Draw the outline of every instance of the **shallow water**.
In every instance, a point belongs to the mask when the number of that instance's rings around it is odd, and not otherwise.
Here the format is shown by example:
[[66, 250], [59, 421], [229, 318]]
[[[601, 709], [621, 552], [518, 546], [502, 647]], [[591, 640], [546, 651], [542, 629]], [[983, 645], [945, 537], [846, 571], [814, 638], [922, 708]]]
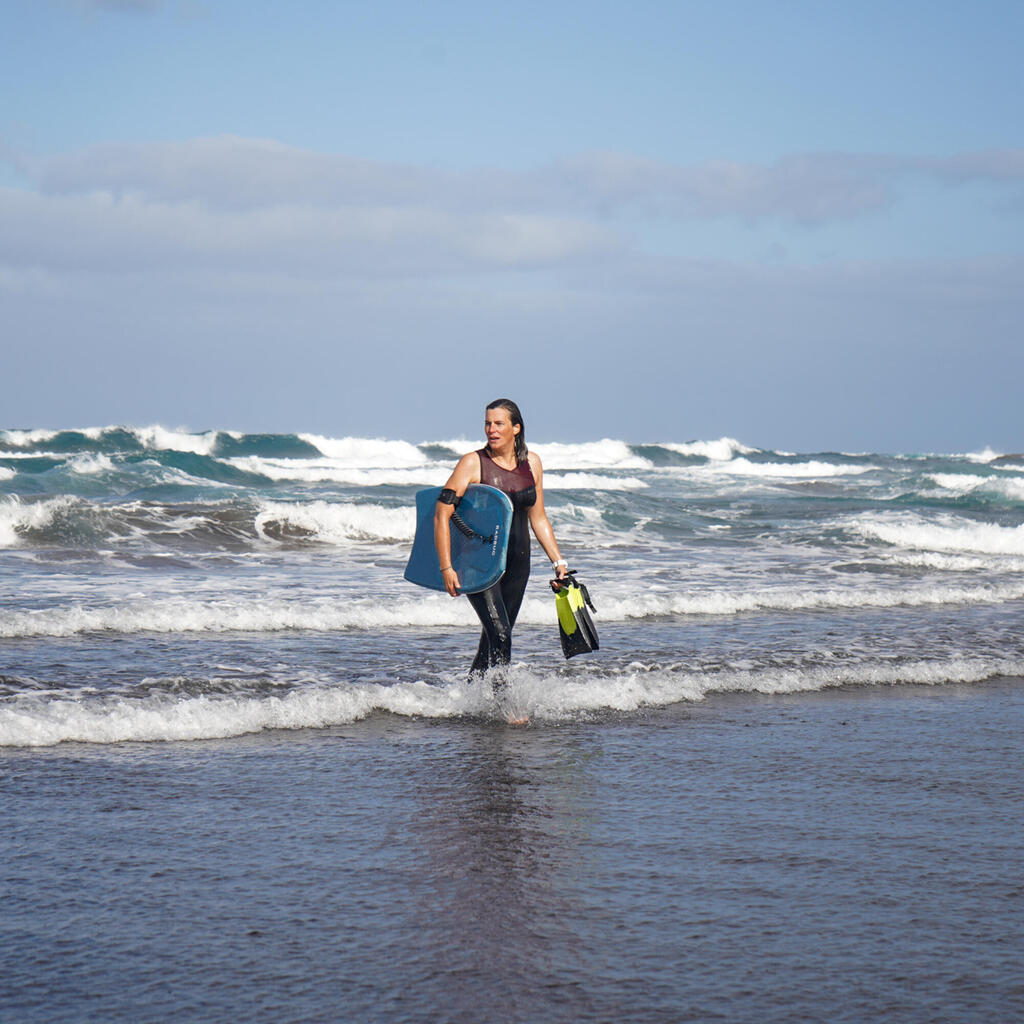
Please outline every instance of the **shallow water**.
[[[516, 634], [507, 696], [466, 680], [478, 629], [467, 605], [404, 583], [416, 488], [438, 485], [471, 441], [412, 442], [102, 428], [82, 431], [0, 431], [0, 718], [5, 896], [0, 932], [0, 1005], [4, 1021], [647, 1021], [1000, 1021], [1024, 1018], [1020, 736], [1024, 727], [1024, 462], [991, 452], [918, 455], [770, 452], [734, 442], [541, 444], [548, 509], [563, 551], [593, 592], [602, 650], [566, 663], [560, 655], [545, 562], [539, 555]], [[505, 719], [523, 712], [531, 726], [512, 730]]]
[[[442, 482], [468, 441], [411, 442], [295, 435], [186, 434], [155, 428], [0, 432], [0, 746], [222, 737], [267, 728], [339, 725], [379, 711], [425, 716], [501, 715], [484, 694], [464, 685], [477, 627], [467, 603], [412, 587], [401, 578], [412, 535], [415, 490]], [[513, 696], [521, 709], [546, 722], [598, 711], [672, 705], [722, 691], [795, 692], [854, 683], [926, 682], [938, 685], [1024, 673], [1024, 645], [1015, 624], [1024, 610], [1024, 463], [989, 452], [943, 455], [766, 452], [725, 438], [701, 442], [541, 444], [548, 510], [565, 554], [589, 584], [597, 606], [602, 653], [564, 665], [559, 656], [545, 562], [539, 551], [515, 638]]]
[[725, 695], [698, 704], [513, 730], [493, 721], [410, 719], [378, 714], [348, 726], [195, 743], [82, 745], [9, 753], [5, 760], [7, 817], [2, 854], [10, 880], [0, 965], [8, 1010], [17, 1021], [132, 1020], [599, 1021], [1008, 1020], [1024, 1011], [1021, 835], [1024, 812], [1019, 736], [1024, 722], [1024, 680], [966, 686], [844, 689], [798, 696]]

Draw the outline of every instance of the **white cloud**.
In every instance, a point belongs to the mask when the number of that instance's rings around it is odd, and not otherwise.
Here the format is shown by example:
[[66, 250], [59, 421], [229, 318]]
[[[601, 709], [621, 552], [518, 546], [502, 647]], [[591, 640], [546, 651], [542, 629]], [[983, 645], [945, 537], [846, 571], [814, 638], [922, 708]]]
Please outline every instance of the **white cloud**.
[[66, 194], [106, 191], [116, 195], [135, 192], [152, 200], [173, 202], [195, 200], [217, 207], [242, 209], [279, 204], [337, 205], [342, 204], [416, 204], [429, 200], [435, 204], [456, 198], [457, 181], [427, 168], [390, 164], [294, 148], [271, 140], [222, 136], [175, 142], [99, 144], [66, 154], [40, 159], [21, 156], [16, 165], [43, 193]]
[[622, 273], [658, 274], [640, 255], [644, 226], [729, 218], [740, 221], [827, 225], [887, 207], [913, 174], [952, 186], [971, 180], [1018, 187], [1024, 180], [1024, 150], [965, 154], [939, 159], [825, 154], [796, 155], [772, 165], [725, 163], [679, 166], [613, 153], [583, 155], [520, 173], [488, 169], [454, 172], [301, 150], [274, 141], [225, 136], [177, 142], [98, 145], [46, 158], [5, 152], [30, 187], [0, 189], [0, 264], [16, 269], [133, 271], [160, 269], [230, 273], [269, 273], [315, 279], [340, 275], [433, 277], [514, 269], [591, 268], [613, 258]]
[[691, 166], [677, 166], [613, 153], [588, 155], [563, 162], [558, 169], [570, 189], [587, 198], [590, 206], [611, 211], [624, 208], [649, 217], [704, 218], [737, 217], [751, 221], [769, 218], [804, 223], [845, 219], [883, 207], [892, 200], [892, 187], [870, 162], [845, 155], [807, 155], [791, 157], [772, 166], [720, 161]]
[[922, 159], [913, 162], [915, 166], [942, 179], [964, 182], [974, 180], [1010, 183], [1020, 185], [1024, 184], [1024, 149], [1002, 149], [960, 154], [944, 158]]
[[223, 136], [175, 142], [97, 145], [52, 157], [8, 156], [42, 193], [62, 195], [104, 191], [116, 196], [136, 193], [150, 200], [171, 203], [194, 201], [217, 208], [246, 210], [277, 205], [419, 207], [460, 211], [598, 216], [616, 214], [645, 218], [738, 218], [749, 221], [773, 220], [803, 223], [825, 223], [855, 218], [891, 205], [910, 175], [923, 175], [944, 184], [978, 181], [997, 185], [1024, 186], [1024, 149], [960, 154], [944, 158], [830, 153], [795, 154], [771, 165], [722, 161], [683, 166], [616, 153], [588, 153], [520, 173], [489, 169], [456, 172], [308, 151], [268, 140]]
[[119, 196], [98, 191], [82, 195], [43, 195], [10, 188], [0, 190], [0, 263], [67, 270], [135, 271], [168, 268], [274, 271], [280, 274], [325, 275], [427, 274], [509, 268], [543, 267], [569, 260], [600, 258], [618, 244], [606, 229], [579, 219], [521, 214], [457, 212], [425, 207], [270, 205], [250, 210], [216, 209], [196, 200], [156, 201], [134, 192]]

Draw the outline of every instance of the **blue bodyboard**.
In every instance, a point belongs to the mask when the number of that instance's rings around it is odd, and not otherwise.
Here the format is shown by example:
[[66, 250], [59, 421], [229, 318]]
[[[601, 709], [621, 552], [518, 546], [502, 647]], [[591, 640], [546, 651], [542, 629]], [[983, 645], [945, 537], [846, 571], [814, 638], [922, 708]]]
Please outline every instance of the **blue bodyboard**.
[[[505, 572], [509, 532], [513, 511], [511, 500], [504, 492], [487, 485], [475, 484], [468, 487], [456, 509], [456, 515], [466, 530], [459, 529], [454, 515], [450, 525], [451, 545], [451, 564], [460, 579], [460, 593], [475, 593], [486, 589], [498, 581]], [[405, 579], [420, 586], [440, 591], [444, 590], [434, 539], [434, 520], [436, 505], [442, 489], [436, 486], [416, 493], [417, 526], [412, 551], [404, 575]]]

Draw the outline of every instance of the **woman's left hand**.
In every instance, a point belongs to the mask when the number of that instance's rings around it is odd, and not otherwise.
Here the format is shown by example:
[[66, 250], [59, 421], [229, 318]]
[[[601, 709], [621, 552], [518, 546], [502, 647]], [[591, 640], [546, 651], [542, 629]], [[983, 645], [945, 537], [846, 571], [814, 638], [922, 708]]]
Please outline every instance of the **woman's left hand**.
[[459, 590], [460, 582], [456, 571], [450, 566], [441, 572], [442, 581], [448, 594], [452, 597], [459, 596]]

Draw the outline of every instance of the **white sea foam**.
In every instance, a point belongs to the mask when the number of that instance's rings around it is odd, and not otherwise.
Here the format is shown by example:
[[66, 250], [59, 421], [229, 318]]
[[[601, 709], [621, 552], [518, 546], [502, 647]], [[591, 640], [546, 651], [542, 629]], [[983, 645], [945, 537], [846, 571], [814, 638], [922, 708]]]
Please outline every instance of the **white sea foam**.
[[738, 454], [755, 454], [759, 449], [749, 447], [732, 438], [723, 437], [717, 440], [697, 441], [685, 443], [660, 443], [659, 447], [687, 456], [703, 457], [711, 461], [728, 461], [732, 459]]
[[20, 541], [19, 531], [43, 529], [51, 523], [55, 517], [74, 504], [76, 499], [68, 496], [61, 496], [30, 503], [24, 503], [16, 496], [0, 498], [0, 548], [16, 546]]
[[960, 496], [978, 492], [985, 492], [1000, 495], [1015, 501], [1024, 501], [1024, 477], [1010, 476], [980, 476], [965, 474], [948, 474], [938, 473], [929, 475], [928, 479], [940, 489]]
[[937, 489], [944, 491], [951, 492], [955, 495], [965, 495], [978, 489], [983, 483], [986, 478], [963, 474], [937, 474], [928, 474], [925, 479], [934, 484]]
[[312, 434], [299, 434], [300, 438], [315, 447], [336, 466], [348, 468], [381, 469], [407, 468], [423, 466], [428, 460], [417, 447], [405, 441], [396, 441], [350, 437], [338, 439]]
[[[468, 603], [432, 593], [382, 601], [378, 598], [343, 599], [339, 597], [298, 599], [236, 595], [225, 598], [132, 596], [115, 604], [73, 603], [28, 610], [8, 610], [0, 621], [0, 637], [54, 636], [63, 637], [95, 632], [146, 633], [315, 631], [328, 632], [459, 626], [469, 628], [479, 625]], [[856, 586], [813, 589], [795, 587], [749, 590], [633, 590], [618, 594], [609, 589], [600, 596], [598, 622], [674, 616], [726, 616], [761, 611], [914, 607], [1000, 603], [1024, 599], [1024, 581], [1007, 583], [960, 586], [919, 584], [910, 586], [865, 588]], [[518, 621], [525, 624], [544, 625], [551, 623], [551, 603], [547, 598], [529, 597], [524, 601]]]
[[[123, 427], [111, 425], [103, 427], [69, 428], [61, 431], [45, 429], [29, 430], [0, 430], [0, 438], [12, 445], [24, 447], [52, 441], [61, 433], [81, 434], [93, 441], [99, 441], [106, 434], [123, 430], [135, 436], [143, 446], [155, 450], [173, 450], [205, 455], [211, 454], [215, 445], [219, 431], [213, 431], [197, 434], [181, 430], [171, 430], [158, 425], [136, 428]], [[233, 432], [226, 432], [237, 438], [243, 435]]]
[[[230, 458], [225, 461], [233, 467], [277, 481], [294, 481], [310, 483], [332, 483], [353, 486], [443, 486], [454, 467], [454, 462], [428, 462], [416, 448], [418, 461], [402, 460], [400, 451], [396, 459], [397, 465], [387, 465], [386, 450], [379, 451], [381, 465], [371, 466], [372, 458], [353, 455], [346, 459], [284, 459], [249, 456]], [[636, 477], [618, 477], [586, 472], [549, 472], [545, 467], [544, 486], [549, 489], [631, 490], [644, 488], [648, 484]], [[650, 468], [651, 464], [644, 460], [634, 460], [637, 468]], [[605, 465], [609, 469], [620, 469], [619, 465]], [[361, 459], [368, 465], [359, 465]]]
[[759, 611], [795, 611], [821, 609], [924, 607], [935, 605], [971, 605], [1012, 601], [1024, 599], [1024, 581], [1004, 584], [981, 584], [973, 586], [923, 585], [904, 587], [881, 587], [779, 588], [753, 591], [673, 592], [642, 591], [621, 599], [605, 597], [600, 604], [601, 617], [613, 620], [678, 615], [730, 615]]
[[980, 463], [989, 463], [1000, 457], [1001, 453], [995, 451], [988, 447], [980, 452], [972, 453], [966, 453], [963, 457], [973, 462]]
[[814, 692], [845, 685], [891, 685], [908, 684], [937, 685], [979, 682], [1000, 676], [1019, 675], [1024, 667], [1024, 661], [977, 659], [899, 662], [886, 660], [866, 663], [814, 665], [793, 668], [767, 667], [710, 672], [682, 664], [672, 666], [636, 664], [606, 676], [586, 671], [561, 680], [513, 673], [511, 696], [518, 708], [535, 720], [564, 720], [585, 711], [633, 711], [639, 708], [700, 701], [712, 694], [734, 692], [776, 694]]
[[657, 545], [657, 539], [643, 535], [643, 529], [650, 519], [641, 517], [631, 529], [613, 529], [606, 522], [601, 509], [593, 506], [572, 503], [560, 507], [547, 509], [561, 543], [582, 551], [628, 547], [633, 548], [640, 543], [647, 547], [653, 543]]
[[951, 554], [923, 551], [909, 551], [896, 549], [882, 553], [882, 558], [886, 563], [901, 566], [959, 572], [1024, 572], [1024, 558], [1015, 558], [1005, 555], [992, 555], [988, 556]]
[[255, 520], [255, 527], [258, 534], [266, 539], [280, 539], [282, 535], [306, 534], [310, 539], [327, 543], [344, 543], [352, 540], [387, 541], [411, 541], [415, 532], [415, 510], [411, 507], [395, 509], [373, 504], [362, 505], [314, 501], [300, 503], [264, 502]]
[[111, 471], [115, 468], [113, 463], [107, 455], [101, 454], [86, 454], [72, 457], [68, 463], [68, 468], [73, 472], [80, 475], [95, 475], [102, 472]]
[[225, 460], [229, 464], [250, 473], [262, 475], [274, 481], [292, 481], [310, 483], [332, 483], [353, 486], [371, 487], [382, 486], [443, 486], [453, 467], [437, 463], [428, 463], [412, 468], [384, 468], [368, 469], [342, 465], [331, 460], [271, 459], [258, 456], [247, 456]]
[[[970, 684], [998, 677], [1024, 674], [1024, 662], [981, 658], [907, 662], [889, 661], [709, 671], [684, 663], [668, 666], [637, 663], [609, 672], [587, 665], [569, 674], [538, 672], [517, 664], [508, 671], [508, 688], [499, 703], [486, 684], [433, 685], [423, 680], [395, 681], [389, 685], [374, 683], [318, 682], [278, 694], [246, 693], [181, 697], [171, 692], [176, 680], [144, 680], [152, 692], [141, 699], [85, 692], [67, 698], [35, 693], [22, 695], [0, 704], [0, 746], [49, 747], [63, 742], [110, 743], [218, 739], [270, 730], [316, 729], [351, 724], [379, 711], [404, 716], [438, 719], [463, 716], [506, 717], [510, 707], [536, 721], [555, 722], [576, 719], [581, 713], [620, 712], [702, 700], [715, 693], [740, 692], [773, 694], [812, 692], [843, 685]], [[232, 676], [231, 685], [244, 688], [244, 681]]]
[[553, 491], [573, 489], [615, 491], [628, 491], [646, 488], [648, 484], [635, 477], [612, 477], [589, 473], [552, 473], [544, 472], [543, 477], [544, 489]]
[[0, 457], [6, 460], [30, 460], [43, 458], [62, 459], [67, 458], [66, 453], [43, 450], [29, 451], [25, 452], [8, 450], [0, 452]]
[[95, 441], [101, 440], [105, 434], [124, 431], [135, 436], [143, 446], [155, 450], [173, 450], [204, 455], [212, 454], [219, 433], [227, 433], [237, 439], [241, 434], [228, 431], [209, 431], [202, 433], [192, 433], [183, 429], [173, 430], [157, 425], [135, 428], [111, 425], [102, 427], [68, 428], [61, 430], [43, 429], [27, 430], [0, 430], [0, 439], [14, 446], [25, 447], [53, 441], [60, 433], [76, 433]]
[[50, 441], [57, 436], [58, 431], [41, 429], [33, 430], [23, 430], [8, 429], [0, 431], [0, 439], [12, 446], [25, 447]]
[[997, 555], [1024, 555], [1024, 526], [1009, 527], [971, 521], [951, 516], [933, 520], [926, 519], [918, 515], [908, 513], [900, 516], [884, 517], [861, 516], [851, 520], [850, 527], [862, 536], [904, 548], [941, 552], [964, 553], [979, 553]]
[[709, 465], [706, 469], [720, 474], [772, 478], [808, 478], [819, 479], [842, 476], [860, 475], [877, 468], [870, 465], [835, 464], [812, 460], [798, 463], [758, 463], [742, 458], [737, 458], [725, 463]]
[[0, 480], [8, 480], [13, 478], [16, 474], [14, 470], [0, 465]]
[[166, 694], [136, 699], [90, 695], [76, 700], [31, 697], [0, 707], [0, 746], [48, 746], [63, 742], [112, 743], [130, 741], [179, 741], [230, 737], [272, 729], [321, 728], [360, 720], [376, 710], [435, 718], [470, 713], [484, 694], [480, 687], [468, 700], [466, 694], [416, 681], [389, 686], [377, 685], [307, 687], [281, 695], [197, 696], [181, 699]]
[[633, 453], [629, 446], [621, 441], [605, 439], [600, 441], [573, 444], [567, 443], [530, 443], [529, 448], [540, 457], [546, 473], [550, 469], [574, 470], [603, 469], [607, 470], [648, 469], [653, 468], [650, 461]]
[[[611, 439], [604, 439], [599, 441], [574, 443], [546, 442], [529, 441], [528, 448], [540, 457], [546, 474], [552, 469], [573, 470], [602, 469], [608, 470], [649, 469], [652, 465], [651, 461], [635, 454], [625, 442]], [[429, 445], [448, 449], [459, 456], [483, 447], [485, 440], [464, 439], [424, 442]]]
[[483, 442], [479, 440], [461, 439], [454, 440], [426, 441], [421, 442], [421, 447], [431, 447], [448, 449], [452, 455], [452, 466], [455, 460], [470, 452], [478, 449], [482, 446]]
[[[90, 428], [67, 428], [63, 430], [42, 429], [26, 430], [0, 430], [0, 439], [13, 446], [26, 447], [48, 442], [54, 439], [61, 433], [73, 433], [80, 434], [94, 441], [99, 440], [105, 432], [120, 428], [112, 427], [92, 427]], [[34, 456], [52, 453], [29, 453]]]
[[183, 430], [170, 430], [157, 425], [139, 428], [134, 431], [140, 442], [146, 447], [153, 450], [170, 450], [202, 455], [211, 455], [216, 445], [219, 431], [210, 431], [198, 434], [190, 433]]
[[468, 603], [433, 594], [384, 602], [376, 598], [343, 601], [333, 598], [290, 600], [278, 598], [252, 599], [244, 596], [210, 600], [181, 597], [148, 598], [140, 596], [114, 604], [77, 604], [9, 612], [0, 621], [0, 636], [65, 636], [104, 631], [123, 633], [262, 632], [293, 630], [336, 632], [353, 629], [377, 630], [388, 627], [470, 626], [477, 621]]

